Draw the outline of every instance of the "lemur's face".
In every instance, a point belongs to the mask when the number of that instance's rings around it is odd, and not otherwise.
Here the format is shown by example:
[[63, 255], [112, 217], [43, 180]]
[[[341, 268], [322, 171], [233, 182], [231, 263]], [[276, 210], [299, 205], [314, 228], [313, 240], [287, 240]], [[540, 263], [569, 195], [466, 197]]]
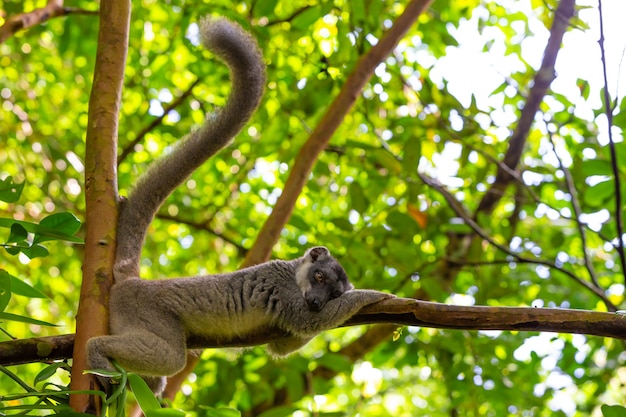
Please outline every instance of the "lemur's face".
[[304, 255], [302, 264], [296, 272], [296, 280], [301, 290], [308, 307], [312, 311], [319, 311], [325, 306], [327, 302], [340, 296], [345, 292], [354, 288], [348, 279], [347, 275], [342, 267], [337, 260], [332, 257], [327, 249], [323, 247], [313, 247]]

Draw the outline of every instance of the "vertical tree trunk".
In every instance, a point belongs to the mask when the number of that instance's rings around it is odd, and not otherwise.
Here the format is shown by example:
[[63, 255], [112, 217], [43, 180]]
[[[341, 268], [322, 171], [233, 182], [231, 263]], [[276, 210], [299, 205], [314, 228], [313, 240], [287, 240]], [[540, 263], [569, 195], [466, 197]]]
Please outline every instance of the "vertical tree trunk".
[[[87, 368], [85, 346], [88, 338], [108, 333], [108, 293], [113, 280], [112, 272], [115, 250], [115, 237], [117, 221], [117, 181], [116, 160], [119, 111], [127, 51], [130, 14], [130, 0], [114, 0], [101, 2], [99, 37], [93, 84], [90, 98], [89, 107], [85, 162], [86, 220], [85, 256], [83, 264], [83, 279], [77, 316], [76, 338], [74, 347], [71, 386], [73, 390], [95, 389], [95, 380], [89, 375], [84, 375], [83, 371]], [[75, 395], [70, 398], [70, 405], [78, 412], [98, 413], [99, 407], [92, 396]]]

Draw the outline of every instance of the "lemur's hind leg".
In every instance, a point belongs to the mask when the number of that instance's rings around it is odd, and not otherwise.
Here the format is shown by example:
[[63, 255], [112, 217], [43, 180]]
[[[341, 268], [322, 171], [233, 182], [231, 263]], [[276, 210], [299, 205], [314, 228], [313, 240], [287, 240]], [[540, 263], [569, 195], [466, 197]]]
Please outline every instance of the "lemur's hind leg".
[[286, 356], [296, 351], [302, 347], [310, 341], [312, 337], [287, 336], [283, 337], [276, 338], [269, 343], [268, 342], [267, 348], [270, 354], [277, 356]]
[[[92, 369], [116, 370], [109, 358], [115, 358], [116, 363], [123, 368], [128, 368], [141, 375], [152, 390], [157, 394], [163, 391], [165, 384], [165, 379], [161, 375], [172, 375], [184, 368], [186, 362], [185, 337], [178, 337], [166, 339], [145, 329], [136, 329], [136, 331], [115, 335], [92, 338], [88, 342], [89, 364]], [[98, 377], [107, 394], [111, 392], [111, 383], [110, 378]], [[155, 364], [158, 364], [160, 375], [154, 375]]]

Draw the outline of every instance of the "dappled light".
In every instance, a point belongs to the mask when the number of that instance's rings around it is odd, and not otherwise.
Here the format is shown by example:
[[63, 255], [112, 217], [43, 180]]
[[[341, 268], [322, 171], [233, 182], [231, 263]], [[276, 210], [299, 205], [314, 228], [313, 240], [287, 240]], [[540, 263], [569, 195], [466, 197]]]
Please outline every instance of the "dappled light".
[[[624, 224], [626, 181], [623, 19], [626, 9], [620, 2], [602, 1], [603, 33], [597, 1], [381, 1], [131, 2], [127, 58], [108, 62], [116, 70], [121, 89], [118, 116], [112, 87], [105, 86], [102, 112], [90, 105], [90, 91], [107, 78], [93, 77], [97, 59], [110, 52], [98, 47], [99, 4], [87, 1], [0, 2], [0, 242], [3, 248], [0, 281], [0, 414], [71, 412], [60, 398], [67, 399], [70, 380], [85, 369], [84, 325], [104, 333], [114, 244], [117, 194], [127, 196], [153, 160], [176, 149], [178, 139], [219, 117], [233, 88], [228, 67], [200, 44], [198, 20], [207, 14], [235, 20], [258, 41], [267, 70], [265, 92], [259, 108], [230, 145], [201, 166], [168, 197], [149, 226], [137, 272], [147, 280], [230, 272], [271, 259], [295, 260], [313, 246], [325, 246], [336, 257], [357, 289], [373, 289], [398, 296], [362, 309], [341, 326], [321, 333], [297, 353], [280, 360], [258, 346], [285, 336], [284, 330], [269, 326], [222, 340], [189, 337], [189, 347], [207, 348], [188, 357], [186, 370], [172, 377], [164, 395], [171, 408], [158, 411], [203, 416], [528, 416], [607, 417], [625, 414], [626, 264]], [[135, 398], [142, 407], [162, 407], [142, 391], [141, 379], [123, 370], [117, 376], [132, 383], [134, 392], [119, 406], [136, 416]], [[94, 413], [106, 402], [103, 394], [81, 392], [90, 402], [78, 411]], [[88, 230], [95, 225], [106, 231], [90, 242]], [[82, 381], [78, 389], [98, 388]], [[36, 391], [50, 396], [39, 403]]]

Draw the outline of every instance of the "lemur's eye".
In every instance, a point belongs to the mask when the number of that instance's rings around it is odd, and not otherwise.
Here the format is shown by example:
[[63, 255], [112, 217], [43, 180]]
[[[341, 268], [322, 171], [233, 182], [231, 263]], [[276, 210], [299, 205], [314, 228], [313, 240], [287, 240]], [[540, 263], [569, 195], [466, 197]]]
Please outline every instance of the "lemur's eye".
[[316, 272], [314, 276], [315, 280], [319, 283], [323, 283], [324, 279], [323, 274], [320, 272]]

